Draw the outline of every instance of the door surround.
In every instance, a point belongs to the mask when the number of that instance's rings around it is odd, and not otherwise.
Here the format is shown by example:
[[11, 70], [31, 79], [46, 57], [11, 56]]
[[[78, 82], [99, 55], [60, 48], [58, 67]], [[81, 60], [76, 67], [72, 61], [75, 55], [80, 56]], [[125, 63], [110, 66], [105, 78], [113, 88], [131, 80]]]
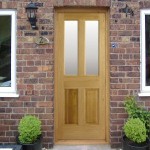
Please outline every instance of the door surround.
[[[109, 135], [109, 121], [110, 117], [109, 108], [109, 100], [110, 96], [109, 89], [109, 69], [109, 38], [108, 40], [109, 34], [109, 23], [108, 19], [109, 15], [109, 10], [105, 8], [99, 8], [95, 7], [93, 8], [56, 8], [55, 11], [55, 48], [54, 54], [55, 58], [54, 62], [55, 68], [55, 77], [54, 75], [55, 83], [55, 88], [54, 105], [54, 142], [57, 144], [100, 144], [109, 143], [110, 138]], [[57, 106], [57, 86], [59, 85], [57, 79], [57, 73], [58, 75], [57, 68], [58, 67], [57, 45], [59, 44], [57, 40], [57, 20], [57, 14], [60, 13], [65, 13], [63, 12], [70, 13], [68, 12], [72, 12], [97, 13], [105, 13], [106, 19], [106, 40], [105, 44], [106, 50], [106, 70], [106, 81], [105, 79], [106, 86], [106, 90], [105, 94], [106, 100], [106, 112], [105, 110], [106, 116], [106, 132], [105, 136], [106, 136], [105, 140], [68, 140], [61, 140], [57, 139], [57, 132], [58, 128], [57, 124], [58, 120], [57, 115], [58, 115]]]

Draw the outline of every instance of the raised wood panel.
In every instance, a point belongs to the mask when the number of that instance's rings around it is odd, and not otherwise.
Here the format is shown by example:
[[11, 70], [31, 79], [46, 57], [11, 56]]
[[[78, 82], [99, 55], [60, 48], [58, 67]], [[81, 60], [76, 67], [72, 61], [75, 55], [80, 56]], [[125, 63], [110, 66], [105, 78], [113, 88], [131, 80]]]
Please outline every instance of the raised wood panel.
[[86, 89], [86, 103], [85, 101], [86, 105], [86, 123], [93, 124], [98, 124], [99, 122], [99, 90], [97, 89]]
[[66, 89], [65, 92], [65, 124], [77, 124], [78, 122], [78, 90], [76, 89]]

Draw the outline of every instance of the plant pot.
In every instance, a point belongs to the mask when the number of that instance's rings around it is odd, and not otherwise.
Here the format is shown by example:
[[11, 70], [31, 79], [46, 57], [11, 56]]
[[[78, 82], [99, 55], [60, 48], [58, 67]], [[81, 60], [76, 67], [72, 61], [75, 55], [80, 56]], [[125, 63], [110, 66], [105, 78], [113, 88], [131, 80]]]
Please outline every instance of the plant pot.
[[19, 139], [18, 138], [17, 136], [17, 144], [23, 145], [22, 146], [22, 150], [42, 150], [42, 136], [41, 136], [37, 139], [38, 140], [31, 144], [24, 144], [20, 143]]
[[136, 143], [135, 143], [131, 141], [125, 136], [123, 136], [123, 150], [149, 150], [149, 141], [147, 138], [146, 142], [140, 144]]

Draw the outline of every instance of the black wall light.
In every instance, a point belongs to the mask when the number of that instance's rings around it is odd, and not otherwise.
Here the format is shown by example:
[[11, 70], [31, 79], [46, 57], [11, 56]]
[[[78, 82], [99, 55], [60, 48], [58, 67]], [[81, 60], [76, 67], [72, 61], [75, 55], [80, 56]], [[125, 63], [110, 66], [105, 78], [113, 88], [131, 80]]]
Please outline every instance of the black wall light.
[[31, 0], [30, 3], [26, 6], [25, 10], [26, 9], [28, 19], [31, 25], [32, 29], [38, 29], [36, 25], [37, 20], [36, 17], [36, 13], [38, 8], [35, 4], [35, 2], [34, 4]]

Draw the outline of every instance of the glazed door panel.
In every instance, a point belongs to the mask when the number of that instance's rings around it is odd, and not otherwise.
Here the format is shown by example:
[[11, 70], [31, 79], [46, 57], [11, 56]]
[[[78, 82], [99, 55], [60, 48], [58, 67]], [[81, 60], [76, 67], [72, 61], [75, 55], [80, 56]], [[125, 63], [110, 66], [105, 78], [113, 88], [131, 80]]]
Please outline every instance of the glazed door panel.
[[106, 136], [106, 70], [106, 13], [89, 13], [79, 12], [77, 13], [73, 12], [67, 13], [59, 12], [56, 16], [56, 39], [55, 48], [56, 68], [55, 72], [56, 82], [55, 94], [56, 106], [56, 133], [55, 135], [57, 140], [105, 140]]

